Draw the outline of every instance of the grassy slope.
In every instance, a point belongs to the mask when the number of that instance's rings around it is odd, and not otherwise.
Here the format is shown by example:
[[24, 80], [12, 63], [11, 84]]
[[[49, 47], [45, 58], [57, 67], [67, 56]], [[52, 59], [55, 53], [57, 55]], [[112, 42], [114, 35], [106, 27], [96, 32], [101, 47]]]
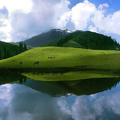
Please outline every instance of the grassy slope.
[[[92, 78], [111, 77], [117, 77], [119, 76], [120, 64], [119, 59], [120, 61], [120, 51], [96, 50], [91, 50], [76, 48], [56, 47], [39, 47], [27, 51], [25, 52], [10, 58], [2, 60], [0, 60], [0, 68], [44, 68], [48, 67], [49, 68], [54, 67], [52, 68], [61, 67], [77, 67], [86, 69], [86, 71], [70, 72], [63, 74], [57, 73], [59, 74], [52, 74], [52, 73], [44, 75], [34, 75], [30, 73], [31, 74], [23, 74], [26, 75], [28, 77], [38, 80], [73, 80]], [[39, 64], [34, 66], [33, 67], [34, 62], [36, 62], [39, 61]], [[52, 59], [47, 57], [56, 57]], [[89, 69], [94, 69], [93, 71], [89, 71]], [[20, 62], [22, 62], [22, 65], [20, 65]]]
[[[120, 61], [119, 63], [120, 55], [120, 51], [102, 50], [92, 50], [76, 48], [57, 47], [56, 47], [39, 47], [32, 49], [20, 54], [10, 58], [3, 60], [0, 61], [0, 67], [12, 67], [16, 68], [18, 67], [23, 68], [28, 67], [32, 68], [37, 67], [67, 67], [82, 66], [86, 66], [86, 68], [101, 69], [120, 69]], [[35, 61], [39, 61], [39, 65], [33, 66], [34, 62], [37, 62]], [[47, 57], [56, 57], [52, 59]], [[18, 64], [22, 61], [22, 65]]]

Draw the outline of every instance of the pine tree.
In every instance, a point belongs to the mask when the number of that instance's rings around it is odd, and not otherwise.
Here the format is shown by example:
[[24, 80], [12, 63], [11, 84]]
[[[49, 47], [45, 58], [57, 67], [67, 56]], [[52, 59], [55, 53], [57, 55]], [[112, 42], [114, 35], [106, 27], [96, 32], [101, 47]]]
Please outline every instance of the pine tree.
[[7, 50], [5, 46], [4, 49], [4, 59], [7, 58]]

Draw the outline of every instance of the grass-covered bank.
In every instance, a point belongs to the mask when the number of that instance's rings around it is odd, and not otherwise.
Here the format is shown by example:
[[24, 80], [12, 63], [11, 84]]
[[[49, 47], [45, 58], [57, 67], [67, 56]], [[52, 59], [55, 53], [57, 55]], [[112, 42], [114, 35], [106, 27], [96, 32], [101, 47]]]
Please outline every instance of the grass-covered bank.
[[[18, 73], [23, 75], [31, 79], [33, 79], [43, 81], [61, 81], [78, 80], [94, 78], [111, 78], [120, 77], [120, 70], [112, 70], [96, 69], [84, 69], [73, 67], [64, 68], [66, 67], [62, 67], [58, 68], [11, 68], [6, 70], [9, 70], [13, 73], [18, 72]], [[5, 72], [5, 69], [3, 69], [4, 70]]]
[[43, 81], [63, 81], [78, 80], [88, 79], [97, 78], [113, 78], [120, 77], [120, 75], [112, 72], [110, 71], [111, 72], [97, 71], [89, 71], [85, 70], [87, 71], [75, 71], [67, 72], [60, 74], [62, 73], [49, 73], [45, 74], [45, 73], [43, 74], [39, 73], [41, 74], [33, 73], [35, 74], [31, 73], [23, 73], [21, 74], [31, 79]]

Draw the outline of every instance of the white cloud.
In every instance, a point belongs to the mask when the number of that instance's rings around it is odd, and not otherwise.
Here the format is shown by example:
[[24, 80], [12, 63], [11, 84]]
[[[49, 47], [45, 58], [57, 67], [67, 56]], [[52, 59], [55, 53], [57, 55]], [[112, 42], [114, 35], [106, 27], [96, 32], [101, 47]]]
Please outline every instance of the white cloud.
[[90, 19], [90, 18], [93, 14], [96, 9], [94, 4], [91, 3], [86, 0], [82, 3], [80, 3], [73, 7], [71, 11], [71, 15], [72, 13], [71, 18], [71, 22], [73, 22], [75, 26], [75, 29], [84, 30], [86, 29], [88, 22]]
[[89, 31], [96, 32], [97, 34], [98, 30], [97, 32], [97, 27], [95, 27], [91, 25], [90, 25], [88, 29]]
[[0, 0], [0, 39], [4, 41], [13, 41], [15, 42], [27, 39], [31, 37], [39, 34], [53, 28], [60, 28], [62, 29], [68, 27], [69, 29], [71, 25], [74, 25], [73, 29], [74, 28], [80, 30], [88, 30], [96, 32], [100, 32], [108, 34], [109, 33], [113, 33], [119, 35], [120, 35], [120, 11], [116, 11], [113, 13], [107, 13], [107, 16], [106, 13], [108, 7], [109, 7], [108, 3], [100, 4], [98, 8], [94, 3], [89, 2], [88, 0], [84, 0], [84, 1], [77, 4], [72, 8], [70, 10], [69, 6], [70, 4], [69, 0], [40, 0], [22, 0], [18, 1], [14, 0]]
[[20, 1], [14, 0], [0, 0], [0, 8], [2, 8], [4, 6], [9, 10], [10, 14], [14, 11], [16, 10], [20, 10], [24, 12], [24, 13], [28, 13], [31, 9], [32, 5], [32, 1], [30, 0], [18, 0]]
[[84, 2], [78, 4], [71, 9], [71, 22], [74, 23], [75, 27], [75, 29], [84, 30], [89, 30], [95, 32], [103, 32], [107, 34], [108, 33], [112, 33], [120, 35], [120, 11], [117, 11], [111, 14], [110, 13], [106, 15], [106, 10], [102, 9], [105, 7], [109, 7], [110, 6], [106, 3], [104, 4], [100, 4], [100, 6], [98, 8], [94, 5], [96, 4], [91, 3], [87, 0], [84, 0]]
[[28, 13], [21, 12], [20, 10], [17, 10], [12, 13], [11, 20], [11, 25], [13, 29], [12, 33], [11, 31], [12, 39], [12, 40], [17, 41], [24, 40], [28, 38], [32, 37], [32, 35], [36, 35], [41, 33], [52, 28], [64, 28], [69, 20], [69, 16], [70, 16], [68, 5], [71, 3], [67, 0], [56, 0], [58, 1], [53, 0], [49, 1], [50, 0], [43, 0], [45, 1], [39, 0], [40, 1], [36, 0], [38, 1], [33, 1], [32, 0], [33, 4], [32, 10]]
[[98, 8], [102, 10], [104, 7], [108, 7], [110, 6], [106, 3], [102, 4], [100, 4]]
[[109, 14], [109, 15], [105, 17], [104, 13], [100, 11], [96, 11], [93, 18], [92, 17], [92, 21], [94, 24], [99, 30], [100, 31], [105, 31], [107, 33], [114, 33], [120, 35], [120, 20], [119, 22], [120, 18], [120, 11], [114, 12], [113, 14]]

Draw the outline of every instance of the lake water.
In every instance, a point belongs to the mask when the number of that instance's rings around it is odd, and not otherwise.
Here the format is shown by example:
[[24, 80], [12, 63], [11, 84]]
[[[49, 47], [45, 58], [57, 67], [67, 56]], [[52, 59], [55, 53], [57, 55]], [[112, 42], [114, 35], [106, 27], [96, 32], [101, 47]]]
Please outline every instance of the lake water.
[[25, 77], [17, 75], [5, 75], [1, 74], [0, 83], [1, 83], [0, 88], [0, 120], [120, 120], [120, 78], [116, 78], [96, 79], [83, 80], [71, 81], [67, 81], [46, 82], [27, 79]]

